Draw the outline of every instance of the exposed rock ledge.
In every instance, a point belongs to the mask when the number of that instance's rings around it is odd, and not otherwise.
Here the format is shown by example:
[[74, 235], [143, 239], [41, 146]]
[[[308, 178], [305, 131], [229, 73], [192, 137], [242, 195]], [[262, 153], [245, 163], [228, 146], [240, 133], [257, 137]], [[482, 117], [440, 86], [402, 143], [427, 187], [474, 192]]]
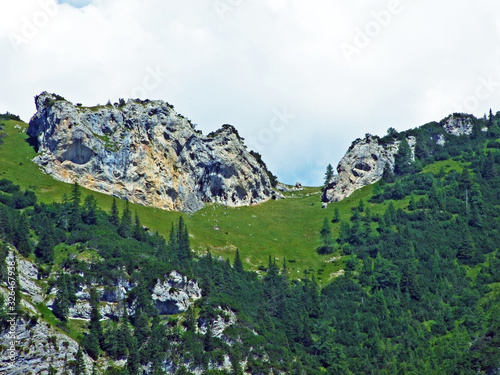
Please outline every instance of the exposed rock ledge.
[[141, 204], [165, 209], [193, 212], [203, 207], [205, 202], [213, 202], [231, 206], [249, 205], [266, 201], [274, 195], [271, 184], [265, 170], [247, 150], [234, 127], [226, 124], [219, 130], [206, 136], [196, 130], [189, 120], [175, 112], [172, 106], [162, 101], [136, 100], [88, 108], [73, 104], [58, 95], [45, 92], [36, 97], [37, 112], [31, 119], [28, 134], [32, 137], [36, 137], [39, 155], [33, 160], [48, 174], [67, 183], [76, 182], [89, 189], [116, 196]]

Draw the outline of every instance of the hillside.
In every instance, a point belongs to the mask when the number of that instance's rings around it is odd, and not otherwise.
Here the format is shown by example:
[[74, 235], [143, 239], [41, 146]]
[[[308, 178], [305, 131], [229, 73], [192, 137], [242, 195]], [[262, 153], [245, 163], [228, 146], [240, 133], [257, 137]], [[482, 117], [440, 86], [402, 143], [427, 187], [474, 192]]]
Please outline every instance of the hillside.
[[[112, 197], [54, 180], [30, 161], [36, 154], [25, 131], [27, 124], [4, 117], [0, 155], [0, 256], [2, 261], [17, 257], [16, 295], [17, 331], [41, 332], [55, 342], [54, 347], [24, 350], [20, 362], [57, 356], [59, 374], [64, 366], [77, 374], [84, 365], [89, 373], [125, 374], [138, 373], [141, 367], [149, 374], [171, 373], [222, 374], [308, 374], [419, 373], [494, 374], [500, 363], [500, 272], [499, 248], [500, 238], [500, 143], [499, 114], [482, 119], [471, 118], [466, 132], [458, 133], [444, 121], [377, 139], [382, 145], [400, 141], [393, 155], [394, 167], [383, 170], [376, 183], [358, 189], [345, 198], [322, 209], [320, 187], [285, 193], [286, 199], [272, 200], [249, 207], [233, 207], [211, 204], [189, 215], [121, 202]], [[32, 333], [26, 333], [25, 343], [36, 341]], [[7, 270], [2, 265], [0, 274], [5, 281]], [[357, 139], [350, 151], [364, 143]], [[7, 345], [5, 323], [2, 345]], [[414, 136], [414, 148], [406, 141]], [[78, 355], [77, 342], [85, 354]], [[65, 361], [59, 352], [71, 355]]]

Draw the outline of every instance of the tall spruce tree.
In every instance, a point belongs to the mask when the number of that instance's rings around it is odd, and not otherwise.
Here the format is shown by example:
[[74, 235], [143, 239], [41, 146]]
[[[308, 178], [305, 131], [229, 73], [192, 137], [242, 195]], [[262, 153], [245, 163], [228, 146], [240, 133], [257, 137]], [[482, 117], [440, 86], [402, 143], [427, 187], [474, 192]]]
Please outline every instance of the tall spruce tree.
[[234, 270], [238, 272], [243, 272], [243, 264], [240, 257], [239, 250], [240, 249], [236, 249], [236, 253], [235, 258], [233, 265]]
[[120, 220], [118, 207], [115, 198], [113, 198], [112, 206], [111, 207], [111, 211], [109, 219], [110, 223], [116, 226], [117, 228], [120, 224]]
[[123, 211], [119, 227], [118, 228], [118, 234], [123, 237], [126, 238], [130, 238], [132, 234], [132, 217], [128, 201], [126, 201], [124, 211]]
[[325, 216], [323, 225], [320, 232], [321, 240], [322, 243], [320, 247], [317, 248], [318, 253], [323, 254], [329, 254], [333, 253], [334, 249], [334, 243], [332, 238], [332, 234], [330, 224], [327, 218]]

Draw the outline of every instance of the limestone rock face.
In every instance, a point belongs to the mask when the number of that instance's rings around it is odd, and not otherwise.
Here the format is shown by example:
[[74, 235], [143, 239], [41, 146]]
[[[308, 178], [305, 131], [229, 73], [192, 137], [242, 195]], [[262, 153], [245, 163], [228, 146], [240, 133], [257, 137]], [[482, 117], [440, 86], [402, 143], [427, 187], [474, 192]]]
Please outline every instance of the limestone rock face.
[[129, 100], [125, 103], [87, 108], [75, 105], [56, 95], [45, 92], [36, 97], [37, 112], [31, 119], [27, 134], [36, 137], [39, 155], [33, 160], [47, 173], [58, 179], [69, 183], [76, 182], [89, 189], [127, 199], [133, 202], [165, 209], [193, 212], [203, 207], [204, 202], [214, 202], [231, 206], [240, 206], [264, 202], [273, 196], [273, 190], [265, 170], [246, 149], [235, 128], [226, 124], [219, 130], [206, 136], [195, 130], [189, 120], [176, 113], [171, 105], [162, 101], [151, 101]]
[[202, 292], [197, 282], [191, 280], [176, 271], [172, 271], [169, 275], [165, 275], [165, 281], [158, 280], [156, 285], [153, 290], [152, 298], [160, 315], [168, 315], [175, 314], [186, 311], [193, 302], [201, 298]]
[[455, 113], [447, 117], [441, 121], [441, 125], [447, 133], [457, 136], [468, 135], [472, 134], [474, 122], [473, 124], [473, 116], [465, 114], [459, 114]]
[[[323, 202], [334, 202], [339, 201], [351, 195], [354, 191], [363, 187], [374, 183], [381, 179], [386, 163], [394, 171], [395, 158], [394, 157], [398, 150], [400, 141], [396, 141], [388, 144], [382, 144], [377, 136], [368, 135], [363, 139], [356, 140], [343, 158], [342, 158], [337, 167], [338, 174], [334, 175], [332, 179], [324, 190], [322, 198]], [[416, 141], [414, 137], [410, 136], [407, 139], [413, 153]]]
[[[38, 321], [28, 320], [24, 319], [18, 319], [12, 326], [12, 332], [15, 336], [17, 341], [15, 345], [14, 362], [10, 361], [7, 355], [3, 356], [0, 366], [0, 373], [12, 375], [37, 374], [47, 374], [51, 364], [56, 370], [58, 374], [62, 374], [65, 362], [73, 361], [78, 350], [79, 344], [70, 337], [50, 326], [44, 321]], [[0, 344], [9, 349], [12, 342], [9, 334], [10, 327], [0, 332]], [[91, 372], [93, 362], [91, 358], [83, 354], [87, 373]]]

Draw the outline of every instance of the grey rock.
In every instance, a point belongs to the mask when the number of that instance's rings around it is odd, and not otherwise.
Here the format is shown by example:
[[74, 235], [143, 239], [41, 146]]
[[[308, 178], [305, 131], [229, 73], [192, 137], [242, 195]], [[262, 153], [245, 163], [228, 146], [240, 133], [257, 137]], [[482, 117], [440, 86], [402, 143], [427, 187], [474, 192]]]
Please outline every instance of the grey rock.
[[[335, 175], [325, 189], [322, 196], [323, 202], [337, 202], [349, 196], [355, 191], [363, 187], [374, 183], [381, 179], [386, 163], [394, 171], [395, 158], [394, 157], [398, 150], [400, 141], [395, 141], [388, 144], [382, 144], [378, 137], [368, 134], [365, 138], [354, 141], [352, 145], [348, 151], [338, 164], [337, 169], [338, 174]], [[414, 149], [416, 141], [415, 137], [411, 136], [406, 139], [411, 147], [414, 158]]]
[[89, 189], [127, 199], [133, 202], [169, 210], [178, 210], [193, 212], [203, 207], [206, 202], [218, 203], [230, 206], [241, 206], [265, 202], [273, 196], [273, 190], [265, 170], [247, 150], [234, 127], [226, 124], [219, 130], [206, 136], [195, 130], [189, 120], [176, 113], [171, 105], [162, 101], [151, 101], [129, 100], [123, 106], [111, 105], [88, 108], [77, 106], [55, 95], [45, 92], [36, 97], [37, 112], [31, 119], [28, 134], [37, 139], [39, 153], [34, 160], [48, 174], [59, 180], [71, 183], [76, 182]]
[[468, 135], [472, 134], [473, 128], [474, 123], [473, 122], [474, 117], [472, 115], [455, 113], [447, 117], [441, 121], [441, 125], [447, 133], [457, 136]]
[[[56, 369], [58, 374], [62, 374], [66, 357], [68, 362], [73, 361], [78, 350], [78, 343], [68, 336], [50, 326], [45, 321], [28, 321], [24, 319], [17, 319], [16, 323], [12, 326], [17, 341], [15, 345], [14, 361], [13, 364], [7, 356], [3, 356], [0, 363], [1, 373], [12, 375], [39, 374], [47, 374], [50, 364]], [[12, 341], [9, 335], [9, 328], [0, 332], [0, 344], [8, 348], [10, 347]], [[88, 374], [91, 371], [93, 362], [91, 358], [84, 354], [84, 360]]]
[[152, 297], [154, 303], [160, 315], [171, 315], [186, 311], [193, 302], [201, 298], [202, 292], [197, 282], [191, 280], [174, 270], [169, 275], [165, 275], [165, 281], [158, 280], [153, 290]]
[[291, 192], [303, 190], [303, 188], [302, 187], [292, 186], [288, 186], [280, 182], [276, 185], [276, 189], [281, 192]]
[[[16, 252], [16, 256], [17, 264], [19, 275], [19, 281], [21, 289], [21, 292], [29, 295], [39, 301], [43, 298], [42, 288], [37, 285], [36, 281], [38, 278], [38, 269], [32, 263], [25, 259]], [[14, 258], [15, 251], [10, 251], [8, 255], [8, 260], [12, 261]]]

